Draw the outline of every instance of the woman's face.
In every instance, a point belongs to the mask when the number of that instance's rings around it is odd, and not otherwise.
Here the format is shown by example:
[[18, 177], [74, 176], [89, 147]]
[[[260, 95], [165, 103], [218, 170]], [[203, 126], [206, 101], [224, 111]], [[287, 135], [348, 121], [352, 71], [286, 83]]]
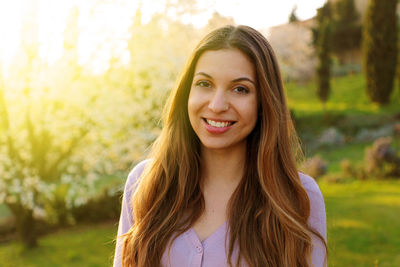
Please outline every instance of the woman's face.
[[191, 125], [193, 129], [201, 141], [203, 148], [214, 149], [232, 149], [239, 146], [245, 146], [247, 137], [256, 125], [258, 105], [257, 92], [256, 72], [253, 64], [248, 57], [239, 50], [235, 49], [223, 49], [221, 50], [210, 50], [203, 53], [200, 57], [195, 68], [193, 80], [188, 101], [188, 112]]

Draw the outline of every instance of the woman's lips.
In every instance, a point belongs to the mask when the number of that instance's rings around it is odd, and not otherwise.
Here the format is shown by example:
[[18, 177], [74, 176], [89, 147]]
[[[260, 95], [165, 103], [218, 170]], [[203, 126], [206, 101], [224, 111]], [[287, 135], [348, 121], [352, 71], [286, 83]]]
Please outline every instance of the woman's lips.
[[206, 130], [211, 133], [216, 134], [221, 134], [227, 132], [232, 126], [235, 122], [236, 121], [228, 121], [212, 119], [203, 118]]

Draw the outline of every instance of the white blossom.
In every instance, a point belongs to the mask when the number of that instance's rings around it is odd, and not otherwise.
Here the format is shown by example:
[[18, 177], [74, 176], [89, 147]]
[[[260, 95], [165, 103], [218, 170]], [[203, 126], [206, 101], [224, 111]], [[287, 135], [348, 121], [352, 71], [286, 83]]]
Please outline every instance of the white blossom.
[[5, 202], [11, 204], [13, 204], [17, 202], [17, 197], [14, 195], [9, 195], [5, 197]]
[[33, 209], [33, 216], [35, 219], [39, 219], [44, 220], [47, 218], [47, 214], [45, 209], [41, 208], [42, 207], [35, 206]]

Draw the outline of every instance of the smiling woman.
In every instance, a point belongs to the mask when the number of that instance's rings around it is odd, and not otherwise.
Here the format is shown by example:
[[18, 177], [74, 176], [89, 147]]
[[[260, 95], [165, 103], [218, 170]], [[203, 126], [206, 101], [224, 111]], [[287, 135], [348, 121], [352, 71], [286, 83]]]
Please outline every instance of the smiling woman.
[[114, 262], [114, 266], [203, 266], [262, 266], [299, 267], [311, 266], [320, 267], [326, 265], [326, 222], [324, 201], [318, 186], [312, 178], [297, 171], [295, 157], [299, 148], [297, 139], [287, 107], [278, 65], [269, 42], [258, 31], [246, 26], [226, 26], [210, 33], [197, 46], [185, 69], [177, 87], [172, 92], [165, 112], [164, 127], [153, 147], [151, 158], [137, 165], [129, 175], [125, 187]]

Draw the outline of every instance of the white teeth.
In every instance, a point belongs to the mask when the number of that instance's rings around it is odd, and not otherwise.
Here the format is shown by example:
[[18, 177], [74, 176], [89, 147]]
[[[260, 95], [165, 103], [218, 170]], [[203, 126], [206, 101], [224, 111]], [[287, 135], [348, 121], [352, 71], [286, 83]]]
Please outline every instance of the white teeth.
[[219, 127], [228, 127], [226, 126], [231, 125], [231, 122], [218, 122], [207, 119], [206, 118], [207, 123], [211, 125], [212, 126], [221, 128]]

